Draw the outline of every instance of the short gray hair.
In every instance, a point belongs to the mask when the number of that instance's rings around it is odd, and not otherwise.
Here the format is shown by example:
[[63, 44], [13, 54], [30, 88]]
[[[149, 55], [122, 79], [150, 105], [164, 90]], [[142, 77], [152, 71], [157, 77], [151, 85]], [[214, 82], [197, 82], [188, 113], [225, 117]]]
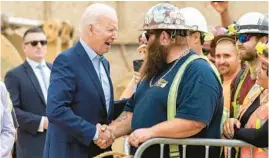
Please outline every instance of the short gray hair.
[[115, 9], [105, 4], [98, 3], [94, 3], [87, 7], [82, 16], [80, 20], [79, 28], [79, 32], [82, 33], [83, 33], [86, 25], [92, 24], [96, 24], [98, 22], [98, 18], [101, 16], [105, 16], [114, 15], [112, 14], [117, 15]]

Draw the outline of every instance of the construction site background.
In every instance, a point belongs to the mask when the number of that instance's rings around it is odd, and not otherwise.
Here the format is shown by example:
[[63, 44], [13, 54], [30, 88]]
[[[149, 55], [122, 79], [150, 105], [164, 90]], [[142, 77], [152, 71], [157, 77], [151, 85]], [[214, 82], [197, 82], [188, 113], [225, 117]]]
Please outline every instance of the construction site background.
[[[115, 8], [118, 14], [119, 22], [119, 29], [118, 38], [109, 53], [105, 55], [111, 63], [111, 73], [115, 91], [115, 99], [119, 98], [126, 85], [130, 80], [132, 76], [132, 61], [139, 57], [136, 49], [138, 45], [138, 37], [142, 32], [138, 30], [142, 28], [144, 15], [147, 10], [154, 5], [161, 2], [123, 2], [117, 1], [115, 2], [112, 1], [108, 2], [102, 2]], [[86, 2], [60, 2], [62, 1], [55, 2], [51, 1], [41, 2], [33, 2], [7, 1], [5, 2], [1, 2], [1, 12], [11, 17], [19, 17], [37, 20], [47, 21], [52, 20], [69, 21], [74, 28], [74, 35], [72, 38], [72, 43], [75, 43], [78, 39], [79, 35], [78, 28], [80, 17], [86, 7], [90, 4], [96, 1]], [[209, 1], [205, 2], [192, 2], [183, 1], [179, 2], [169, 2], [174, 4], [180, 8], [187, 7], [187, 6], [197, 8], [205, 17], [208, 23], [209, 28], [210, 30], [210, 26], [216, 26], [221, 25], [220, 16], [212, 7]], [[254, 1], [244, 2], [229, 2], [229, 9], [233, 20], [237, 19], [242, 15], [247, 12], [255, 11], [264, 13], [268, 13], [268, 1], [260, 2]], [[51, 56], [49, 60], [53, 60], [57, 54], [52, 52], [48, 49], [47, 56]], [[17, 55], [9, 53], [6, 60], [13, 60], [9, 58], [16, 58]], [[10, 62], [13, 66], [18, 65], [24, 60], [16, 60], [18, 61]], [[1, 75], [2, 79], [5, 71], [3, 71]], [[21, 50], [16, 50], [20, 53]], [[2, 64], [3, 66], [3, 61], [1, 58]]]

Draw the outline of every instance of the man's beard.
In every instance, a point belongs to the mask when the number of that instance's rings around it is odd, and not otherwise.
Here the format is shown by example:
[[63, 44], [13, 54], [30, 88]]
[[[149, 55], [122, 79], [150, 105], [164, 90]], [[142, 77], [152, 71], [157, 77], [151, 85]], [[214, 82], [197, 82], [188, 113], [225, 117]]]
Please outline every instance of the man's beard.
[[252, 61], [257, 58], [257, 55], [251, 52], [246, 52], [246, 54], [242, 55], [240, 55], [240, 59], [244, 61]]
[[[256, 59], [257, 57], [257, 55], [255, 49], [250, 49], [252, 50], [247, 49], [243, 46], [238, 46], [239, 50], [238, 49], [240, 57], [241, 60], [246, 61], [252, 61]], [[240, 51], [244, 51], [244, 53], [243, 55]]]
[[225, 76], [229, 75], [231, 70], [230, 69], [226, 64], [224, 65], [223, 63], [222, 68], [225, 67], [225, 70], [223, 70], [219, 67], [218, 66], [218, 70], [220, 74], [220, 75]]
[[160, 43], [157, 37], [155, 40], [148, 44], [148, 51], [146, 62], [144, 66], [144, 76], [148, 79], [160, 74], [161, 73], [165, 70], [167, 64], [166, 61], [167, 56], [168, 52], [168, 48], [160, 44]]

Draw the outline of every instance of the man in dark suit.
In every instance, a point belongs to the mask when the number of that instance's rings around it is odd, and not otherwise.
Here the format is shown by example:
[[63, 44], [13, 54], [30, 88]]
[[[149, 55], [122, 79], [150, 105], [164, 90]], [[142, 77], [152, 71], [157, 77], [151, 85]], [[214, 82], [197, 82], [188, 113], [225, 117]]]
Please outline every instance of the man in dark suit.
[[22, 64], [8, 72], [5, 77], [5, 83], [10, 94], [11, 99], [16, 113], [17, 119], [20, 125], [18, 129], [18, 136], [16, 144], [16, 150], [17, 158], [42, 158], [45, 141], [46, 134], [46, 130], [48, 127], [48, 120], [46, 116], [47, 88], [48, 89], [50, 74], [51, 65], [45, 62], [46, 48], [47, 41], [44, 32], [39, 28], [29, 28], [25, 33], [23, 37], [23, 50], [26, 56], [26, 61]]
[[44, 158], [83, 158], [87, 157], [91, 158], [109, 149], [101, 149], [93, 142], [109, 140], [106, 142], [114, 140], [109, 132], [99, 130], [102, 128], [98, 124], [109, 124], [113, 118], [114, 109], [113, 100], [113, 89], [110, 77], [110, 69], [108, 61], [102, 55], [107, 52], [117, 36], [118, 26], [118, 21], [116, 13], [114, 9], [104, 4], [91, 4], [85, 11], [81, 19], [80, 26], [80, 40], [71, 48], [65, 51], [58, 56], [54, 62], [51, 74], [51, 81], [48, 92], [47, 116], [50, 122], [47, 134], [46, 143], [44, 151]]

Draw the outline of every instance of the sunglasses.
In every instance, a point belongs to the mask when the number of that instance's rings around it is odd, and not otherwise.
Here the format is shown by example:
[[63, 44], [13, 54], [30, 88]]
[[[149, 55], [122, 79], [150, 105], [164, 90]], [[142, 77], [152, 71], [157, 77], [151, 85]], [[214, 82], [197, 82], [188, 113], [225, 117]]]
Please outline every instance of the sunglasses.
[[159, 30], [149, 30], [144, 33], [144, 34], [147, 40], [148, 42], [149, 40], [150, 35], [158, 34], [162, 32]]
[[153, 32], [146, 31], [144, 34], [147, 41], [149, 40], [149, 36], [155, 33]]
[[33, 46], [34, 47], [38, 45], [39, 42], [42, 46], [47, 45], [47, 40], [41, 40], [39, 41], [30, 41], [25, 43], [26, 45], [30, 43], [32, 47]]
[[240, 43], [244, 43], [250, 40], [250, 38], [252, 35], [245, 34], [241, 34], [237, 36], [237, 39]]

